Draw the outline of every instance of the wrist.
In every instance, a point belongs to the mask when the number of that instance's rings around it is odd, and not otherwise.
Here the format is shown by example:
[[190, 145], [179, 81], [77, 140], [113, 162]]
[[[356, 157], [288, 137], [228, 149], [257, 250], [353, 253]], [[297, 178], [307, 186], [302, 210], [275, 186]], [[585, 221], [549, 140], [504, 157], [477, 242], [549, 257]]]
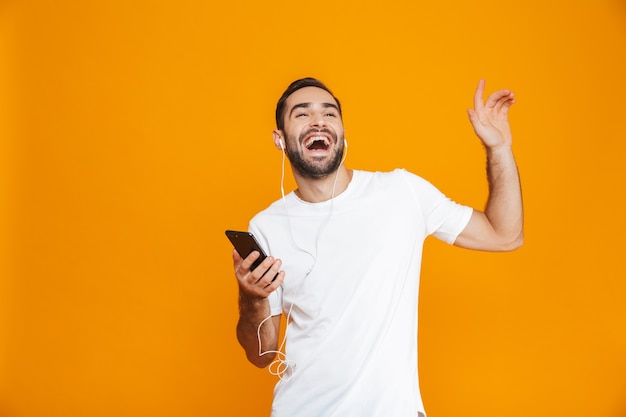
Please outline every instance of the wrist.
[[262, 309], [266, 306], [268, 302], [267, 297], [261, 296], [247, 292], [241, 287], [239, 289], [239, 302], [240, 310], [245, 311], [256, 311]]
[[512, 145], [509, 143], [502, 143], [504, 144], [492, 145], [484, 145], [485, 149], [488, 156], [495, 156], [512, 154]]

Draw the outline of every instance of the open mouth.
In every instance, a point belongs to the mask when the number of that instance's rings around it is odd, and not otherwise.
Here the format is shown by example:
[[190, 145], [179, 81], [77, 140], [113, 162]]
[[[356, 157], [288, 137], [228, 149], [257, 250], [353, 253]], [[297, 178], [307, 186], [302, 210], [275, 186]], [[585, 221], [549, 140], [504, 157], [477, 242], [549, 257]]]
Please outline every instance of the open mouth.
[[326, 136], [317, 135], [319, 136], [311, 136], [306, 139], [303, 144], [308, 150], [327, 150], [331, 145], [331, 140]]

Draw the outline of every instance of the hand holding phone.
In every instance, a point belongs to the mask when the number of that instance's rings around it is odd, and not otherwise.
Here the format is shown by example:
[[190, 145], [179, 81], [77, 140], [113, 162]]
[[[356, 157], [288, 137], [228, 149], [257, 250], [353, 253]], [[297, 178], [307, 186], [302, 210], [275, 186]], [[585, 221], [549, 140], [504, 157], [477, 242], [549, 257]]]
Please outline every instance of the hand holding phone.
[[259, 258], [251, 265], [250, 270], [254, 270], [267, 256], [252, 233], [248, 232], [231, 230], [226, 230], [226, 235], [233, 245], [241, 257], [245, 259], [248, 255], [254, 251], [258, 251], [260, 254]]

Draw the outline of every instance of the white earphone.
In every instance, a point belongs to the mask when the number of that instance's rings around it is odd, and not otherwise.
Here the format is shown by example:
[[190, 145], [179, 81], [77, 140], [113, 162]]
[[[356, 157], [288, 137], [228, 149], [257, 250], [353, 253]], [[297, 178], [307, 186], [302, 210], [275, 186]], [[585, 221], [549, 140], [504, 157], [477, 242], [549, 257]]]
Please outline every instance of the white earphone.
[[[286, 215], [293, 243], [303, 252], [309, 255], [313, 259], [313, 263], [306, 273], [305, 279], [295, 291], [294, 296], [298, 294], [302, 286], [311, 272], [316, 262], [316, 255], [318, 251], [320, 230], [323, 229], [333, 213], [333, 204], [336, 184], [338, 179], [339, 169], [336, 170], [335, 179], [333, 184], [330, 207], [328, 214], [324, 221], [319, 227], [315, 243], [315, 252], [312, 253], [299, 247], [294, 238], [291, 226], [291, 221], [287, 209], [288, 205], [286, 199], [284, 187], [285, 171], [285, 147], [282, 138], [278, 138], [278, 145], [282, 151], [281, 185], [280, 186], [282, 198], [285, 205]], [[271, 314], [261, 321], [257, 329], [257, 335], [259, 346], [259, 356], [272, 353], [278, 356], [269, 366], [269, 372], [273, 375], [277, 376], [282, 380], [288, 380], [292, 377], [296, 364], [294, 361], [288, 359], [283, 349], [287, 335], [286, 330], [281, 344], [278, 350], [262, 351], [261, 338], [260, 334], [262, 325], [271, 318]], [[343, 164], [347, 156], [348, 146], [347, 140], [344, 137], [344, 154], [340, 164]], [[287, 313], [287, 323], [291, 315], [294, 304], [292, 303]]]

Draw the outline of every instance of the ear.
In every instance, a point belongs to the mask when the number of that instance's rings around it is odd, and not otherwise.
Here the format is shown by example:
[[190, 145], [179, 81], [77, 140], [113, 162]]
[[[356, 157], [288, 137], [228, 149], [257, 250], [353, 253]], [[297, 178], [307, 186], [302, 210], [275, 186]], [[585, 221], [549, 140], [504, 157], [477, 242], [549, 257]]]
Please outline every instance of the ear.
[[285, 142], [281, 131], [279, 130], [275, 130], [272, 132], [273, 136], [273, 140], [276, 148], [280, 150], [284, 150], [285, 144]]

